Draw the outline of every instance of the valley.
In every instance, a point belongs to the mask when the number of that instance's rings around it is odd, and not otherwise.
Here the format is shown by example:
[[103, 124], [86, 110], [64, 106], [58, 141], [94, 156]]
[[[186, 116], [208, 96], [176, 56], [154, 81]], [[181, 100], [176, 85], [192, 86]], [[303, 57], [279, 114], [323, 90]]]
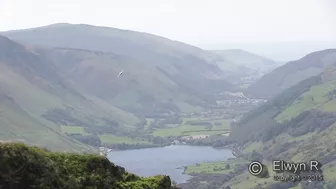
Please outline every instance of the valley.
[[[107, 157], [112, 161], [141, 176], [153, 176], [159, 174], [172, 174], [171, 178], [178, 180], [177, 186], [186, 189], [300, 189], [331, 189], [335, 188], [336, 140], [336, 53], [336, 49], [328, 49], [311, 53], [300, 59], [283, 64], [242, 50], [204, 50], [197, 47], [158, 36], [140, 32], [82, 24], [55, 24], [47, 26], [24, 30], [1, 32], [0, 41], [0, 140], [5, 142], [16, 141], [58, 152], [97, 153], [100, 146], [111, 149]], [[324, 182], [316, 182], [283, 183], [274, 181], [273, 176], [279, 174], [269, 169], [269, 177], [261, 179], [250, 174], [247, 168], [250, 162], [258, 160], [270, 168], [274, 159], [299, 162], [315, 159], [322, 163]], [[144, 181], [137, 177], [137, 182]], [[123, 177], [122, 182], [128, 182]]]
[[[118, 135], [105, 133], [97, 134], [82, 126], [75, 126], [65, 125], [61, 126], [62, 132], [71, 137], [83, 137], [82, 142], [93, 145], [91, 144], [96, 140], [95, 146], [103, 146], [108, 147], [114, 150], [139, 149], [143, 148], [165, 146], [175, 144], [191, 144], [200, 142], [200, 139], [209, 139], [214, 137], [229, 136], [231, 129], [230, 122], [237, 122], [241, 116], [241, 115], [259, 104], [264, 103], [264, 100], [250, 99], [241, 99], [233, 96], [229, 97], [237, 100], [217, 100], [218, 105], [206, 111], [183, 113], [162, 114], [155, 117], [150, 117], [144, 118], [142, 122], [137, 124], [135, 130], [123, 135]], [[83, 140], [86, 136], [91, 136], [91, 140]]]

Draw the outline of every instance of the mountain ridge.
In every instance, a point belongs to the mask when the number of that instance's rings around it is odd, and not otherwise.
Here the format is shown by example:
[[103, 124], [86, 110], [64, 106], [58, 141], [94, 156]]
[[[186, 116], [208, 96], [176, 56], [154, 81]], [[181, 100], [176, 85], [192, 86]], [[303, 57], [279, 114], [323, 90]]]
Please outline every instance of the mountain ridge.
[[[44, 46], [59, 49], [84, 49], [90, 51], [106, 52], [114, 54], [119, 57], [112, 58], [111, 62], [118, 63], [117, 61], [124, 62], [130, 62], [128, 67], [119, 65], [119, 73], [121, 69], [125, 71], [124, 77], [128, 77], [127, 73], [134, 75], [140, 75], [136, 72], [145, 72], [139, 69], [135, 70], [135, 67], [143, 67], [146, 69], [151, 70], [148, 76], [156, 74], [156, 82], [163, 81], [177, 84], [178, 90], [187, 87], [186, 93], [200, 99], [200, 101], [211, 99], [212, 103], [215, 101], [213, 96], [219, 86], [221, 90], [227, 90], [232, 88], [232, 84], [223, 77], [230, 78], [214, 62], [206, 60], [204, 53], [208, 53], [199, 48], [182, 43], [169, 40], [169, 39], [153, 35], [130, 31], [124, 33], [120, 30], [106, 27], [98, 27], [90, 25], [82, 25], [62, 24], [61, 26], [48, 28], [36, 28], [30, 31], [22, 30], [24, 31], [8, 32], [2, 33], [14, 40], [22, 42], [25, 44], [36, 45], [40, 47]], [[96, 64], [91, 66], [97, 68], [100, 66], [108, 67], [107, 59], [103, 55], [89, 58], [96, 59], [100, 59], [105, 62], [105, 66]], [[196, 82], [200, 82], [200, 87], [192, 84]], [[134, 78], [133, 85], [140, 81]], [[111, 80], [111, 78], [104, 78], [104, 80]], [[213, 87], [212, 83], [218, 83]], [[165, 70], [164, 74], [161, 70]]]
[[319, 51], [311, 53], [298, 60], [289, 62], [277, 68], [271, 72], [266, 74], [257, 81], [249, 86], [246, 92], [251, 95], [256, 97], [263, 98], [269, 98], [277, 94], [287, 88], [294, 85], [303, 80], [312, 76], [319, 75], [323, 70], [327, 66], [332, 65], [336, 63], [336, 61], [333, 59], [336, 55], [336, 49], [327, 49], [325, 50]]

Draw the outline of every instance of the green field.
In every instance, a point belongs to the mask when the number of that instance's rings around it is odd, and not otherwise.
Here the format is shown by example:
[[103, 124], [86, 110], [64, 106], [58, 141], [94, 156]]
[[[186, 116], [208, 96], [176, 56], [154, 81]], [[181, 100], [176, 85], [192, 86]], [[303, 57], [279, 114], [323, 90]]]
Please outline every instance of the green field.
[[123, 143], [130, 144], [138, 144], [136, 143], [143, 144], [148, 144], [150, 143], [146, 140], [137, 139], [133, 139], [128, 137], [117, 136], [108, 134], [103, 134], [105, 135], [100, 135], [100, 140], [101, 138], [102, 143], [109, 144], [119, 144]]
[[336, 89], [336, 83], [334, 82], [329, 82], [321, 85], [315, 86], [314, 86], [307, 92], [303, 94], [300, 98], [296, 100], [292, 103], [280, 114], [276, 117], [276, 120], [280, 122], [286, 120], [288, 120], [297, 116], [301, 113], [308, 110], [315, 109], [313, 108], [324, 110], [324, 111], [335, 112], [336, 110], [336, 102], [334, 101], [329, 101], [328, 96], [328, 92], [332, 91], [332, 90]]
[[209, 118], [197, 117], [184, 117], [183, 120], [184, 125], [185, 124], [189, 121], [210, 121], [210, 119]]
[[78, 126], [61, 126], [61, 129], [62, 133], [73, 134], [80, 134], [84, 135], [86, 134], [84, 130], [84, 127]]
[[[178, 127], [173, 128], [159, 129], [155, 130], [153, 133], [154, 136], [159, 136], [163, 137], [170, 136], [188, 136], [188, 132], [199, 131], [207, 131], [206, 127], [204, 126], [195, 126], [187, 125], [183, 125]], [[201, 133], [199, 132], [198, 132], [199, 134]]]
[[[214, 125], [212, 129], [215, 130], [221, 130], [219, 129], [226, 130], [226, 129], [229, 130], [230, 128], [230, 124], [231, 120], [225, 119], [221, 119], [219, 120], [215, 120], [211, 122], [213, 125]], [[216, 126], [215, 123], [218, 122], [222, 124], [220, 126]]]
[[231, 130], [210, 130], [208, 129], [204, 126], [197, 126], [185, 125], [181, 125], [183, 126], [173, 127], [175, 128], [158, 129], [153, 132], [153, 136], [159, 136], [163, 137], [172, 136], [185, 136], [204, 135], [212, 135], [228, 133]]
[[[232, 159], [232, 160], [216, 162], [199, 163], [201, 164], [187, 166], [186, 171], [185, 169], [185, 174], [203, 173], [208, 174], [227, 174], [232, 171], [234, 170], [235, 166], [240, 165], [244, 163], [247, 163], [247, 161], [240, 159]], [[229, 165], [229, 167], [227, 167], [225, 166]]]
[[[172, 124], [168, 125], [169, 128], [160, 129], [156, 129], [153, 133], [154, 136], [159, 136], [163, 137], [172, 136], [184, 136], [205, 135], [213, 135], [222, 134], [230, 132], [230, 120], [221, 119], [219, 120], [214, 120], [210, 121], [209, 118], [203, 118], [193, 117], [191, 118], [183, 118], [183, 124], [179, 126], [180, 125]], [[206, 126], [198, 125], [188, 125], [187, 122], [190, 121], [207, 121], [211, 122], [214, 126], [210, 129]], [[221, 123], [221, 125], [215, 126], [214, 123], [217, 122]]]

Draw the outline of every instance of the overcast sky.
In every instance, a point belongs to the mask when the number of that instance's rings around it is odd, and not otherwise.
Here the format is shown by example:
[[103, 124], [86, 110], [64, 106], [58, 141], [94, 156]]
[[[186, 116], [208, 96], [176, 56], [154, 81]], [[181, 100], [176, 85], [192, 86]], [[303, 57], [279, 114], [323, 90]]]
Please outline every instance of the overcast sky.
[[[28, 28], [47, 25], [55, 23], [81, 23], [127, 29], [151, 33], [202, 47], [208, 49], [241, 48], [278, 59], [290, 54], [295, 53], [290, 58], [298, 58], [312, 51], [334, 47], [334, 44], [318, 45], [314, 44], [297, 46], [287, 45], [273, 45], [279, 49], [271, 49], [269, 44], [260, 46], [260, 42], [316, 41], [336, 41], [336, 4], [336, 0], [51, 0], [0, 0], [0, 31]], [[259, 45], [249, 45], [253, 42], [259, 42]], [[277, 55], [273, 53], [284, 53]], [[234, 45], [228, 42], [235, 42]]]
[[211, 43], [221, 41], [268, 41], [329, 40], [336, 39], [336, 0], [330, 0], [51, 0], [0, 0], [0, 31], [27, 28], [46, 25], [59, 22], [76, 23], [84, 23], [147, 32], [190, 43]]

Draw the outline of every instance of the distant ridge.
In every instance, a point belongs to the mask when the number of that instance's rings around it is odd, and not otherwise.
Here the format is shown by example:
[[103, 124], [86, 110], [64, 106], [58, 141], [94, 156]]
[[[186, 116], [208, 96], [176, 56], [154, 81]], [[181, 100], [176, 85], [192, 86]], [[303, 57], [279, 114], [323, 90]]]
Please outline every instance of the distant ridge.
[[269, 98], [280, 93], [282, 91], [310, 77], [319, 75], [323, 71], [326, 66], [333, 65], [336, 63], [335, 59], [336, 57], [336, 49], [327, 49], [325, 50], [319, 51], [311, 53], [298, 60], [292, 61], [282, 66], [277, 68], [271, 72], [265, 75], [259, 80], [255, 83], [250, 86], [247, 91], [251, 95], [261, 98]]

